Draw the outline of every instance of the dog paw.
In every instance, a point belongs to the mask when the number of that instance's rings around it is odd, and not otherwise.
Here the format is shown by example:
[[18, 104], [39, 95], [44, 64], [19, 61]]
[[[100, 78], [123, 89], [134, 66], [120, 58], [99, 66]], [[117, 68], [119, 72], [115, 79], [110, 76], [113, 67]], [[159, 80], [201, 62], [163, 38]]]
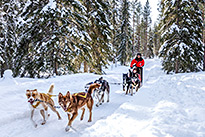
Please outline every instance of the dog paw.
[[88, 122], [92, 122], [92, 120], [88, 120]]
[[60, 118], [59, 116], [58, 120], [62, 120], [61, 116]]
[[37, 124], [34, 124], [34, 127], [37, 128]]
[[43, 125], [47, 122], [45, 121], [44, 121], [40, 124]]
[[68, 132], [70, 130], [71, 126], [66, 126], [65, 131]]
[[109, 100], [106, 101], [109, 102]]

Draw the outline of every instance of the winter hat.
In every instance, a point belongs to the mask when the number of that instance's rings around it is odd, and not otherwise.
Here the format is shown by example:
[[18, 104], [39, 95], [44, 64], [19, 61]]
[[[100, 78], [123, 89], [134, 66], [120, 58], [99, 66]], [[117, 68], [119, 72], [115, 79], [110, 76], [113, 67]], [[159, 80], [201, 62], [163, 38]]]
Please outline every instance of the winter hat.
[[139, 54], [141, 57], [141, 53], [137, 53], [137, 57]]

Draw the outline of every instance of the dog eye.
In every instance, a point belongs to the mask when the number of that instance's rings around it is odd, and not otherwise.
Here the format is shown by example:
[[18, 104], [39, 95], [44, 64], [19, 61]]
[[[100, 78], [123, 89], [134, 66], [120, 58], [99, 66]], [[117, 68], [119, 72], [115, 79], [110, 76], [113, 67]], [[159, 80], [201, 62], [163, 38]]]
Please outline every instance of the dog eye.
[[35, 97], [35, 94], [31, 95], [34, 97]]
[[30, 95], [26, 95], [29, 97], [30, 97]]

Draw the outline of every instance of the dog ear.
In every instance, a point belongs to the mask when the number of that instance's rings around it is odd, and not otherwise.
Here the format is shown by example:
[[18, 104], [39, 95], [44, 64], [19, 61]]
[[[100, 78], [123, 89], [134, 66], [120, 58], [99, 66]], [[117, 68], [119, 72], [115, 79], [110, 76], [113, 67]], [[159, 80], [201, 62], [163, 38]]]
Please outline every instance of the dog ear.
[[68, 90], [66, 96], [69, 97], [70, 97], [70, 92]]
[[27, 92], [31, 91], [27, 89], [26, 92]]
[[58, 96], [58, 97], [62, 97], [64, 95], [60, 92]]
[[100, 81], [103, 80], [103, 77], [100, 77], [99, 79]]
[[37, 91], [37, 89], [34, 89], [34, 91]]

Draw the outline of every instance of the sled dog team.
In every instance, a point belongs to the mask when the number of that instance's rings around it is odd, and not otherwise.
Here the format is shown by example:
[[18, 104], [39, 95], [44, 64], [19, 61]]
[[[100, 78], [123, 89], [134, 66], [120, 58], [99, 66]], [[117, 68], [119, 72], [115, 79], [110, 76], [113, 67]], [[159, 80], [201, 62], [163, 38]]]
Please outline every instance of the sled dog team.
[[[72, 123], [78, 115], [78, 111], [79, 109], [83, 110], [81, 115], [80, 120], [83, 120], [84, 115], [85, 111], [85, 107], [87, 107], [89, 111], [89, 118], [88, 122], [92, 122], [92, 110], [94, 102], [92, 95], [97, 97], [98, 101], [96, 105], [97, 107], [103, 103], [104, 101], [104, 93], [107, 93], [107, 102], [109, 102], [109, 94], [110, 90], [109, 83], [101, 77], [100, 79], [92, 83], [88, 83], [85, 88], [86, 92], [83, 92], [71, 94], [69, 91], [64, 95], [61, 93], [58, 94], [58, 103], [63, 110], [67, 113], [68, 117], [68, 124], [65, 129], [65, 131], [69, 131], [71, 127]], [[48, 107], [54, 112], [57, 114], [59, 121], [61, 117], [59, 113], [56, 109], [54, 103], [54, 102], [51, 97], [54, 95], [52, 95], [53, 91], [54, 85], [52, 84], [49, 89], [47, 94], [38, 92], [37, 89], [31, 90], [26, 90], [26, 94], [29, 104], [30, 109], [31, 107], [31, 120], [35, 128], [37, 125], [35, 121], [33, 120], [34, 110], [38, 109], [43, 118], [43, 122], [40, 124], [44, 125], [50, 115], [49, 113], [48, 115]]]
[[[59, 93], [58, 98], [58, 102], [61, 108], [67, 113], [68, 117], [68, 124], [64, 130], [69, 131], [71, 127], [72, 123], [78, 115], [78, 110], [81, 108], [82, 112], [80, 120], [83, 120], [86, 105], [89, 111], [89, 118], [88, 122], [92, 122], [92, 110], [94, 102], [92, 95], [96, 97], [98, 101], [96, 105], [97, 107], [103, 103], [104, 101], [104, 93], [107, 93], [107, 102], [109, 102], [109, 97], [110, 87], [108, 82], [101, 77], [101, 78], [93, 82], [86, 84], [85, 89], [86, 92], [83, 92], [71, 94], [69, 91], [64, 95], [61, 93]], [[31, 111], [31, 120], [35, 127], [37, 127], [37, 125], [33, 119], [34, 111], [35, 109], [39, 109], [41, 114], [43, 118], [43, 122], [40, 124], [44, 125], [50, 114], [48, 114], [48, 107], [54, 112], [57, 114], [59, 121], [61, 118], [57, 110], [55, 109], [54, 102], [51, 98], [52, 96], [54, 85], [51, 85], [49, 90], [47, 94], [38, 92], [37, 89], [31, 90], [27, 90], [26, 93]], [[135, 89], [136, 93], [141, 86], [142, 78], [142, 68], [144, 65], [144, 60], [141, 56], [141, 53], [137, 53], [137, 58], [133, 59], [130, 65], [130, 69], [128, 74], [123, 74], [123, 88], [124, 92], [126, 87], [126, 95], [129, 91], [133, 96], [133, 89]]]

